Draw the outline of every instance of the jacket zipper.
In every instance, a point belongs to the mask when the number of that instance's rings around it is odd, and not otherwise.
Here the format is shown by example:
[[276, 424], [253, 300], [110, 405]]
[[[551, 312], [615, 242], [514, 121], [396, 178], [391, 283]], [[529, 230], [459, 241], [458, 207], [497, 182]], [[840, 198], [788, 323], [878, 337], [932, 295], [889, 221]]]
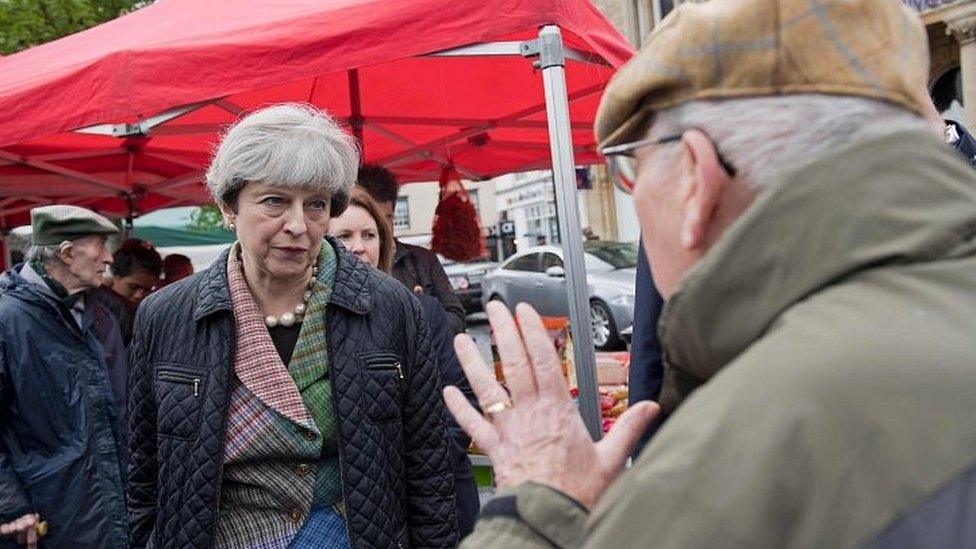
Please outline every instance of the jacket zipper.
[[[367, 357], [363, 359], [366, 365], [367, 369], [371, 370], [386, 371], [396, 371], [397, 378], [402, 381], [404, 378], [402, 363], [397, 356], [391, 355], [382, 356], [384, 355]], [[399, 533], [397, 534], [396, 547], [402, 549], [403, 545], [399, 537]], [[340, 468], [342, 463], [340, 451]], [[335, 411], [338, 415], [338, 410]]]
[[171, 371], [160, 371], [157, 376], [159, 380], [178, 383], [189, 384], [193, 386], [193, 397], [199, 397], [199, 388], [203, 378], [187, 374]]
[[402, 367], [402, 363], [398, 360], [393, 360], [391, 364], [391, 358], [387, 357], [370, 357], [365, 359], [367, 368], [371, 370], [395, 370], [399, 379], [404, 381], [404, 376]]

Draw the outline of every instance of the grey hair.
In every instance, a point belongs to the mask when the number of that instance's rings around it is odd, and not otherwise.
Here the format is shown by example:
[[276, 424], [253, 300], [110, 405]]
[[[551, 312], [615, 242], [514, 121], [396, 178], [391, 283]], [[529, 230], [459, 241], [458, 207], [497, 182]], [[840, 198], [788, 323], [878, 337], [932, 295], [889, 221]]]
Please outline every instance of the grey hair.
[[711, 138], [720, 152], [736, 169], [738, 178], [755, 188], [763, 188], [787, 170], [798, 168], [825, 153], [848, 144], [906, 129], [931, 130], [931, 124], [917, 114], [895, 105], [867, 98], [813, 94], [801, 94], [737, 99], [695, 101], [660, 111], [654, 118], [649, 134], [655, 138], [693, 128], [701, 129]]
[[206, 173], [207, 186], [215, 201], [226, 206], [233, 207], [237, 193], [247, 182], [266, 183], [284, 187], [319, 190], [330, 193], [333, 198], [333, 217], [337, 200], [347, 200], [349, 192], [355, 183], [360, 160], [359, 148], [354, 138], [342, 129], [328, 113], [306, 104], [285, 103], [258, 110], [241, 119], [225, 133]]
[[25, 254], [25, 260], [29, 262], [39, 261], [43, 264], [49, 264], [55, 262], [61, 263], [60, 253], [61, 245], [45, 245], [41, 246], [33, 245], [29, 246]]

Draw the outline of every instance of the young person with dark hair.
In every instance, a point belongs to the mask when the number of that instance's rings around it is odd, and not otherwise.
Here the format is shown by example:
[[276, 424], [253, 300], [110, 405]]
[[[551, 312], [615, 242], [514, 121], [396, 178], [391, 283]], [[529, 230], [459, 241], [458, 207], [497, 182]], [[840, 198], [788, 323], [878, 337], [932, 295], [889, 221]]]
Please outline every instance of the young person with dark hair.
[[[455, 334], [465, 331], [465, 310], [459, 299], [454, 293], [446, 274], [436, 255], [428, 249], [404, 243], [396, 239], [391, 275], [415, 293], [429, 295], [439, 300], [447, 315], [450, 328]], [[376, 202], [379, 209], [388, 223], [392, 228], [398, 193], [398, 184], [394, 175], [387, 169], [378, 165], [363, 165], [359, 171], [357, 184], [365, 189]]]
[[139, 239], [127, 239], [113, 255], [111, 284], [94, 289], [90, 294], [114, 315], [120, 327], [124, 341], [127, 347], [132, 336], [135, 313], [139, 304], [152, 290], [157, 283], [162, 269], [162, 260], [159, 254], [150, 243]]

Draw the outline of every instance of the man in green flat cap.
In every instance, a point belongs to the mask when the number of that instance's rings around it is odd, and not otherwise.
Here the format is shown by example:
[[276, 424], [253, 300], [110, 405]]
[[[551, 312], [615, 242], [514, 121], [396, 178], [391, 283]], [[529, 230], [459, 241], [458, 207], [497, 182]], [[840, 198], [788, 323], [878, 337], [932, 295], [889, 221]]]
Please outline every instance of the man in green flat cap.
[[566, 392], [559, 363], [534, 310], [521, 303], [517, 322], [501, 307], [488, 306], [508, 389], [501, 388], [468, 337], [459, 336], [455, 346], [484, 414], [478, 412], [452, 387], [444, 390], [449, 409], [493, 462], [500, 495], [483, 507], [481, 519], [462, 547], [715, 548], [973, 548], [976, 533], [976, 175], [922, 118], [928, 110], [926, 33], [916, 14], [895, 0], [714, 0], [680, 5], [649, 37], [646, 47], [616, 74], [603, 95], [595, 129], [604, 155], [635, 163], [634, 201], [656, 285], [666, 301], [659, 328], [666, 369], [660, 407], [672, 414], [629, 470], [622, 470], [631, 448], [657, 410], [657, 404], [636, 403], [603, 441], [592, 443]]
[[86, 299], [86, 291], [97, 286], [112, 257], [105, 245], [107, 237], [119, 231], [109, 220], [89, 210], [75, 206], [57, 205], [32, 209], [32, 243], [25, 262], [0, 276], [0, 547], [19, 545], [37, 546], [39, 537], [43, 537], [42, 547], [121, 548], [128, 546], [127, 522], [124, 489], [125, 444], [122, 417], [125, 388], [125, 360], [120, 331], [112, 315], [94, 300]]

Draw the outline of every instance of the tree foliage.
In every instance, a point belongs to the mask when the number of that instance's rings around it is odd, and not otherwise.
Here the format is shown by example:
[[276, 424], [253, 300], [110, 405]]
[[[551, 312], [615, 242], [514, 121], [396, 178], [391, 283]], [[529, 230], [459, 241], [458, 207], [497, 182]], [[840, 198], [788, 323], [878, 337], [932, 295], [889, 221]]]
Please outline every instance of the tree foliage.
[[99, 24], [149, 4], [152, 0], [0, 0], [0, 53], [6, 55], [69, 35]]
[[188, 229], [194, 231], [207, 232], [223, 228], [223, 218], [218, 207], [212, 204], [199, 207], [196, 211], [192, 213]]

